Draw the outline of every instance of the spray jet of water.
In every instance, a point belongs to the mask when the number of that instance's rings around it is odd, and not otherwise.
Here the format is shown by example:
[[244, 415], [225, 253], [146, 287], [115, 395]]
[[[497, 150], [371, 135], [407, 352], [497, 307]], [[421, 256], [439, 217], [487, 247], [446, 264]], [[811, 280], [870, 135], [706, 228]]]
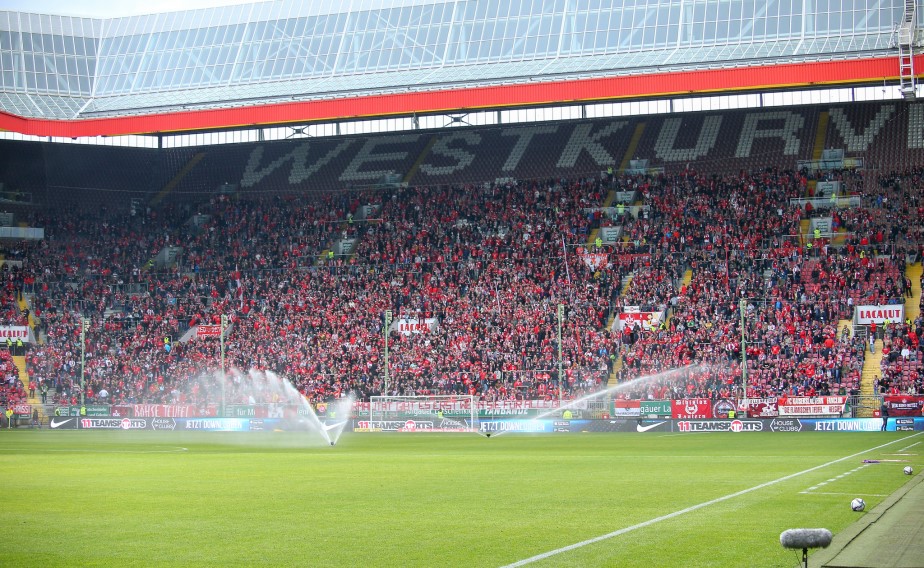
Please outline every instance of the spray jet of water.
[[[556, 416], [568, 409], [577, 408], [584, 405], [588, 400], [596, 399], [634, 388], [648, 383], [670, 378], [688, 372], [695, 371], [700, 368], [699, 365], [689, 365], [681, 368], [667, 370], [659, 373], [641, 376], [629, 381], [590, 394], [580, 398], [567, 401], [563, 401], [563, 404], [556, 408], [541, 413], [532, 418], [533, 421], [541, 420], [552, 416]], [[508, 433], [510, 431], [504, 430], [494, 434], [494, 437]]]
[[[224, 391], [231, 394], [234, 400], [243, 400], [250, 404], [274, 404], [282, 406], [297, 406], [299, 414], [307, 423], [308, 430], [317, 434], [329, 445], [333, 445], [334, 441], [330, 435], [329, 430], [318, 417], [313, 406], [288, 380], [270, 371], [263, 371], [252, 369], [245, 374], [235, 369], [224, 375], [220, 373], [202, 377], [199, 387], [204, 389], [210, 400], [215, 400], [221, 397], [220, 393]], [[340, 425], [339, 435], [345, 423]], [[348, 411], [342, 414], [349, 418]]]
[[335, 445], [338, 441], [343, 431], [350, 420], [355, 399], [352, 393], [346, 397], [338, 400], [332, 403], [335, 414], [333, 415], [339, 420], [342, 416], [342, 420], [333, 424], [324, 426], [328, 434], [331, 446]]

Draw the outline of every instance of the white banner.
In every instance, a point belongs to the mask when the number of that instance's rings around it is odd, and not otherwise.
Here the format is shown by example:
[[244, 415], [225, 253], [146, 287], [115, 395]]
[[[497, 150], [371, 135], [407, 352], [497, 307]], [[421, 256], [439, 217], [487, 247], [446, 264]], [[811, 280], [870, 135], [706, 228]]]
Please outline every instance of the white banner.
[[820, 397], [796, 397], [782, 398], [778, 399], [779, 416], [812, 416], [816, 415], [835, 416], [839, 416], [843, 413], [847, 399], [847, 396], [824, 396]]
[[0, 326], [0, 341], [5, 343], [8, 338], [15, 343], [19, 338], [24, 342], [34, 343], [34, 336], [30, 327], [26, 326]]
[[822, 198], [829, 198], [833, 194], [840, 194], [840, 181], [820, 181], [816, 183], [815, 193], [815, 197]]
[[580, 256], [581, 258], [588, 267], [594, 270], [600, 267], [605, 265], [607, 262], [607, 255], [604, 253], [582, 253]]
[[622, 330], [628, 325], [632, 327], [641, 325], [643, 329], [648, 330], [656, 329], [664, 319], [665, 311], [653, 312], [645, 312], [639, 311], [639, 306], [626, 306], [621, 314], [614, 321], [614, 325], [617, 330]]
[[888, 320], [893, 323], [899, 323], [904, 322], [904, 305], [900, 304], [892, 305], [871, 305], [857, 306], [855, 309], [855, 324], [869, 324], [874, 322], [880, 324]]
[[821, 217], [819, 218], [812, 218], [810, 226], [813, 233], [817, 229], [823, 237], [828, 237], [831, 235], [833, 226], [833, 221], [831, 217]]
[[390, 328], [391, 332], [398, 332], [405, 335], [424, 333], [428, 333], [434, 331], [438, 328], [438, 322], [437, 318], [401, 318], [393, 321]]
[[617, 244], [622, 235], [622, 226], [611, 226], [609, 227], [602, 227], [599, 231], [599, 235], [602, 241], [606, 245], [612, 245]]
[[615, 200], [617, 203], [630, 204], [635, 202], [637, 198], [637, 191], [617, 191]]
[[[371, 410], [375, 412], [389, 412], [407, 414], [434, 414], [440, 410], [447, 412], [458, 412], [471, 410], [472, 406], [471, 398], [446, 399], [421, 400], [407, 399], [377, 400], [370, 402], [355, 403], [353, 408], [354, 412], [367, 413]], [[485, 413], [512, 414], [518, 410], [528, 410], [539, 411], [556, 409], [560, 406], [558, 400], [506, 400], [502, 401], [478, 401], [474, 403], [476, 410]], [[587, 400], [575, 401], [565, 400], [562, 406], [573, 409], [587, 409]]]

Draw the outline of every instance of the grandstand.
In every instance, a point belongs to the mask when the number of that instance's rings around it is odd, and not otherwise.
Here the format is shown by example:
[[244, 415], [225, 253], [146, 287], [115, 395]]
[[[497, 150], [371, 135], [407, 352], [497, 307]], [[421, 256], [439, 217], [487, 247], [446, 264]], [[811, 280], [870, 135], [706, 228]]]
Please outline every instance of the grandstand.
[[[0, 189], [4, 329], [30, 331], [27, 352], [4, 351], [8, 383], [3, 403], [29, 402], [48, 414], [53, 405], [209, 404], [189, 377], [225, 366], [213, 341], [197, 338], [196, 327], [222, 323], [229, 366], [280, 372], [313, 402], [356, 396], [465, 394], [486, 402], [572, 399], [666, 369], [689, 370], [625, 393], [631, 399], [766, 399], [805, 396], [849, 396], [852, 415], [872, 416], [882, 394], [924, 395], [921, 376], [920, 262], [924, 115], [916, 73], [919, 13], [915, 2], [825, 3], [721, 1], [691, 2], [409, 2], [307, 3], [284, 0], [105, 20], [0, 11]], [[901, 317], [855, 318], [861, 306], [902, 306]], [[879, 328], [869, 348], [870, 322]]]

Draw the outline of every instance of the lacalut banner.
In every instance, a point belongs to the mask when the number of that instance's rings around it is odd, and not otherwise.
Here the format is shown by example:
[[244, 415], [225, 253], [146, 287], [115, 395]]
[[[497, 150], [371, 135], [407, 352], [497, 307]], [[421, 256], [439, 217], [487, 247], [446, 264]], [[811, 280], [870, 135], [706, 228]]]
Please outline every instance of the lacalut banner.
[[778, 399], [779, 416], [839, 416], [843, 413], [847, 400], [847, 396], [823, 396], [821, 397], [791, 397]]
[[857, 306], [855, 309], [855, 316], [854, 320], [856, 324], [866, 324], [875, 323], [880, 324], [888, 320], [892, 322], [904, 322], [904, 306], [901, 304], [893, 305], [871, 305]]
[[18, 340], [31, 343], [34, 342], [34, 336], [31, 330], [28, 326], [0, 326], [0, 341], [5, 343], [8, 338], [15, 343]]
[[390, 328], [390, 331], [407, 335], [423, 333], [428, 333], [434, 331], [438, 328], [438, 318], [401, 318], [393, 321]]

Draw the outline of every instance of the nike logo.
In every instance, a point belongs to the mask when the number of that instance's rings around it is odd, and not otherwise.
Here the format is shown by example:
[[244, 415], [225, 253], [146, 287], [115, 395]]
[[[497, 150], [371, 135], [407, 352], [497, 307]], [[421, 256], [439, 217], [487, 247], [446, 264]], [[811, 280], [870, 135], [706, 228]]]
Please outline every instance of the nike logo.
[[657, 427], [665, 423], [666, 422], [662, 422], [646, 426], [642, 426], [641, 424], [637, 424], [637, 432], [645, 432]]
[[325, 431], [329, 431], [342, 426], [348, 422], [346, 420], [342, 422], [328, 425], [324, 423], [323, 427]]
[[57, 420], [53, 419], [50, 421], [50, 426], [52, 429], [57, 428], [66, 424], [73, 420], [72, 418], [71, 418], [60, 421], [55, 421]]

